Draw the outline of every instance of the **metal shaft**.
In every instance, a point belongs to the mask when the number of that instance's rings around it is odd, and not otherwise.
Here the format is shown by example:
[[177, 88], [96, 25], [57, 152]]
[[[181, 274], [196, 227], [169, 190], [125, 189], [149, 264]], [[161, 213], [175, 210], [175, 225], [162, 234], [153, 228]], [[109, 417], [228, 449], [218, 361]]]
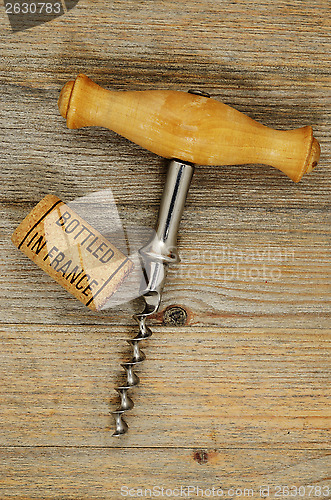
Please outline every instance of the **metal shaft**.
[[177, 234], [187, 195], [194, 171], [194, 165], [176, 160], [172, 160], [169, 164], [166, 181], [164, 187], [162, 196], [155, 230], [155, 234], [151, 241], [144, 247], [140, 249], [140, 254], [144, 262], [147, 278], [146, 285], [146, 289], [141, 291], [143, 295], [145, 291], [157, 291], [161, 294], [168, 265], [174, 263], [178, 262], [177, 247]]

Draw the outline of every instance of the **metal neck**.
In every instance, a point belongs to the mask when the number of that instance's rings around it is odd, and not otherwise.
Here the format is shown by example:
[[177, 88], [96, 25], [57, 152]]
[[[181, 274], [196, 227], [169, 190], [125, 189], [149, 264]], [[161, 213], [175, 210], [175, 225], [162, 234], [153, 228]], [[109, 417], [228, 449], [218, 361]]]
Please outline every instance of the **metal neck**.
[[173, 263], [178, 262], [177, 249], [177, 234], [188, 191], [194, 171], [194, 165], [189, 163], [176, 160], [172, 160], [169, 164], [166, 181], [163, 192], [154, 236], [150, 242], [144, 247], [140, 251], [147, 274], [147, 286], [146, 291], [161, 291], [166, 272], [167, 265]]
[[169, 165], [166, 182], [163, 191], [156, 227], [156, 233], [162, 248], [162, 255], [167, 258], [177, 246], [177, 234], [187, 195], [194, 171], [194, 166], [188, 163], [172, 160]]

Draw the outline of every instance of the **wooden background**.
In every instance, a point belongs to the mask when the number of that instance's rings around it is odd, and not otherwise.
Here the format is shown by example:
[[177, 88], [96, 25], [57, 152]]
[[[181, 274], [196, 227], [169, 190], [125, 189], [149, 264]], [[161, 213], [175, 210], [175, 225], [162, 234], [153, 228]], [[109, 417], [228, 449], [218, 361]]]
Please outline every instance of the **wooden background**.
[[[330, 138], [330, 12], [327, 0], [306, 1], [202, 0], [177, 2], [156, 0], [81, 1], [74, 9], [52, 22], [21, 32], [12, 33], [2, 5], [1, 10], [1, 222], [1, 274], [0, 499], [122, 499], [121, 488], [198, 486], [202, 488], [223, 487], [225, 499], [233, 497], [229, 488], [254, 488], [254, 498], [261, 498], [259, 487], [271, 486], [263, 498], [274, 498], [276, 485], [315, 486], [313, 492], [301, 490], [301, 497], [331, 498], [330, 461], [330, 375], [329, 258]], [[132, 302], [100, 314], [90, 312], [12, 246], [9, 237], [22, 219], [43, 196], [51, 192], [66, 201], [109, 187], [113, 190], [123, 224], [154, 225], [166, 169], [164, 160], [101, 128], [68, 131], [56, 105], [61, 86], [82, 71], [100, 84], [113, 89], [201, 89], [267, 125], [282, 129], [312, 125], [322, 151], [320, 166], [297, 185], [275, 169], [255, 165], [217, 168], [197, 167], [180, 229], [179, 242], [182, 263], [170, 271], [160, 311], [152, 321], [154, 335], [145, 345], [146, 360], [140, 369], [142, 385], [134, 390], [135, 407], [126, 418], [131, 432], [119, 439], [113, 438], [110, 411], [116, 407], [114, 387], [121, 379], [119, 365], [129, 351], [124, 339], [134, 335], [137, 327], [131, 317], [138, 305]]]

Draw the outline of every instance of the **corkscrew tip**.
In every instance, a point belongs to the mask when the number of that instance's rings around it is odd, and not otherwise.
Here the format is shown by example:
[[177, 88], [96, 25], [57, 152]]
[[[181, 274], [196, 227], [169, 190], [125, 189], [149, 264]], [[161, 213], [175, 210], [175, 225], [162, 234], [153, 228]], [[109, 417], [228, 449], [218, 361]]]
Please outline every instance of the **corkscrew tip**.
[[112, 436], [116, 437], [120, 436], [124, 434], [128, 431], [128, 426], [124, 420], [122, 418], [122, 411], [115, 411], [111, 413], [114, 416], [115, 420], [115, 430]]

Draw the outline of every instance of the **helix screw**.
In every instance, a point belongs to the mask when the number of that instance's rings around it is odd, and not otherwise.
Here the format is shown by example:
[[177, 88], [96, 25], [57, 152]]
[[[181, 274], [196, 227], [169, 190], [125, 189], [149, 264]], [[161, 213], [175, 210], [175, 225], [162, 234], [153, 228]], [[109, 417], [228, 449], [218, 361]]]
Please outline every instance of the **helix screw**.
[[137, 320], [139, 325], [139, 332], [137, 336], [126, 341], [132, 346], [132, 356], [131, 361], [122, 363], [121, 365], [124, 369], [126, 373], [126, 384], [118, 387], [116, 389], [120, 397], [120, 407], [112, 413], [115, 419], [115, 423], [116, 429], [112, 436], [119, 436], [127, 432], [128, 428], [127, 423], [122, 419], [124, 412], [130, 410], [135, 406], [132, 400], [128, 395], [128, 391], [133, 387], [139, 384], [140, 380], [138, 376], [134, 371], [135, 366], [145, 360], [145, 354], [141, 350], [139, 345], [141, 341], [148, 338], [152, 335], [152, 331], [146, 325], [146, 315], [141, 314], [132, 316]]

